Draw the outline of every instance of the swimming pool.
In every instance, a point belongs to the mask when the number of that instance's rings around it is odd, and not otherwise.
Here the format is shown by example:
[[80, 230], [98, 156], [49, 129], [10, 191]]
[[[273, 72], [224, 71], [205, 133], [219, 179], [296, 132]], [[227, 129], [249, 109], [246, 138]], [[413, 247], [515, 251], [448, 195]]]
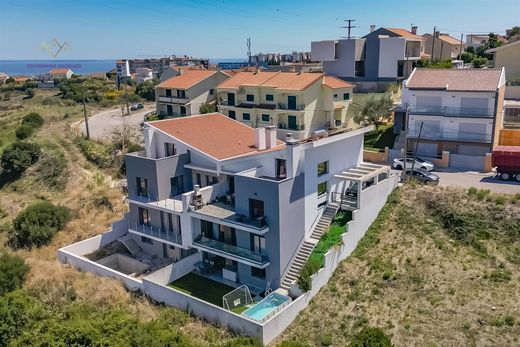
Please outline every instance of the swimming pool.
[[288, 305], [291, 301], [291, 298], [277, 293], [273, 292], [266, 297], [262, 300], [242, 313], [245, 316], [253, 319], [259, 322], [263, 322], [272, 316], [281, 309]]

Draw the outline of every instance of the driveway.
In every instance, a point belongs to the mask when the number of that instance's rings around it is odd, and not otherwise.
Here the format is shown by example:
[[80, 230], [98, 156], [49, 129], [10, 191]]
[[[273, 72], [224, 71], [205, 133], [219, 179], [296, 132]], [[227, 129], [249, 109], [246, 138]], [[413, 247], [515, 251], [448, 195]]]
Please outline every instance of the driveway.
[[[135, 111], [131, 111], [130, 115], [122, 117], [121, 109], [118, 108], [113, 110], [104, 111], [89, 117], [89, 126], [91, 139], [101, 140], [109, 137], [113, 131], [125, 123], [140, 130], [140, 126], [143, 121], [146, 114], [155, 110], [155, 104], [146, 104], [143, 110]], [[80, 131], [84, 134], [86, 134], [86, 130], [84, 121], [82, 121], [78, 124]]]

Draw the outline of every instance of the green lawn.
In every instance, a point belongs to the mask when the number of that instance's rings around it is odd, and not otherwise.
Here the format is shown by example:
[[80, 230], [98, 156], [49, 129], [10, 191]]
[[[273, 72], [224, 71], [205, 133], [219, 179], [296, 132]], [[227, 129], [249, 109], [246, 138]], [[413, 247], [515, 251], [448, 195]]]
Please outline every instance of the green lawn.
[[374, 131], [369, 133], [364, 134], [364, 148], [370, 150], [379, 151], [387, 147], [392, 148], [395, 141], [396, 135], [393, 134], [393, 124], [383, 125], [379, 126], [378, 132]]
[[183, 292], [220, 307], [223, 305], [222, 299], [224, 295], [235, 289], [235, 288], [209, 279], [205, 277], [200, 276], [193, 273], [190, 273], [170, 283], [169, 286]]

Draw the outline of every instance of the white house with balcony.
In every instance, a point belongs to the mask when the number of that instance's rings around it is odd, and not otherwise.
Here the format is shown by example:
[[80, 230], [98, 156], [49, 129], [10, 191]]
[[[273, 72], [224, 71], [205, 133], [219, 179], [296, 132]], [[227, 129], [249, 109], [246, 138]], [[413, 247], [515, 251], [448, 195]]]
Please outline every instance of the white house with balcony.
[[316, 132], [343, 129], [353, 126], [347, 117], [347, 111], [352, 99], [352, 85], [337, 78], [320, 73], [270, 72], [258, 71], [260, 72], [240, 72], [217, 86], [220, 112], [242, 123], [252, 127], [259, 127], [274, 126], [277, 130], [278, 139], [283, 139], [288, 134], [296, 139], [302, 139], [314, 136]]
[[450, 152], [450, 166], [471, 167], [474, 162], [479, 167], [487, 153], [491, 153], [492, 149], [498, 142], [498, 135], [502, 124], [505, 82], [504, 69], [415, 69], [411, 75], [403, 84], [402, 104], [396, 111], [395, 128], [399, 132], [405, 130], [405, 119], [407, 119], [408, 141], [408, 151], [414, 151], [418, 141], [418, 154], [434, 158], [442, 155], [442, 152]]
[[155, 87], [157, 112], [159, 116], [167, 118], [194, 115], [199, 114], [201, 105], [208, 103], [214, 103], [216, 94], [216, 86], [230, 77], [226, 72], [213, 70], [191, 69], [182, 69], [180, 74], [163, 81]]

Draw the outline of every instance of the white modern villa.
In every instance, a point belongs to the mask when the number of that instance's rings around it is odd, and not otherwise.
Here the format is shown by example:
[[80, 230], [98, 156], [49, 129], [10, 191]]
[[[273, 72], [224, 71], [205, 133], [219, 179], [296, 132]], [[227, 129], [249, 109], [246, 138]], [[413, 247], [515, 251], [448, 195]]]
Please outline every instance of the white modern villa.
[[[332, 130], [312, 139], [298, 140], [288, 134], [283, 142], [277, 139], [275, 126], [252, 128], [219, 112], [150, 122], [144, 125], [145, 151], [126, 155], [129, 212], [106, 233], [62, 248], [58, 253], [61, 261], [82, 270], [119, 279], [131, 290], [139, 290], [155, 300], [174, 306], [241, 333], [257, 337], [264, 344], [269, 343], [288, 326], [328, 280], [339, 262], [350, 254], [375, 218], [397, 183], [397, 177], [390, 174], [390, 168], [362, 162], [363, 135], [373, 127]], [[347, 213], [349, 218], [342, 236], [342, 243], [325, 254], [322, 268], [311, 277], [311, 286], [304, 292], [297, 283], [300, 271], [338, 213]]]

